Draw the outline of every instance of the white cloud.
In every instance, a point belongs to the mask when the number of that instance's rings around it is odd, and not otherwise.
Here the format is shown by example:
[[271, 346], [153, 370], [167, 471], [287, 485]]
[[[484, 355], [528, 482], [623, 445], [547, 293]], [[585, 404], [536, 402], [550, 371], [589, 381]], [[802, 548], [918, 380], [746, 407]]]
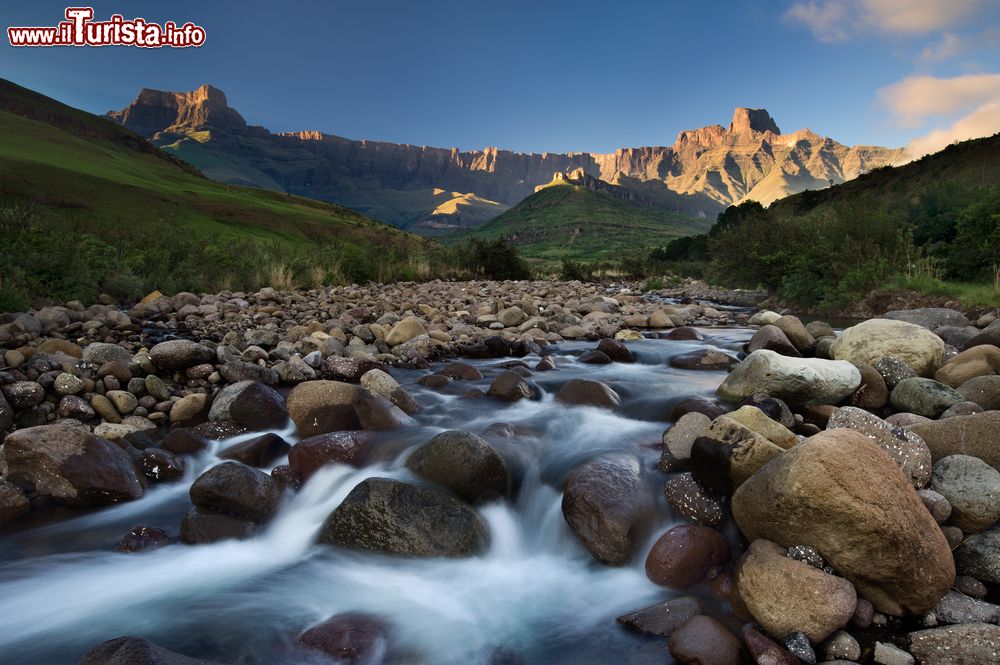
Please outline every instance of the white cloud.
[[966, 47], [966, 42], [953, 33], [945, 33], [939, 41], [935, 44], [925, 47], [919, 55], [919, 61], [927, 63], [934, 62], [938, 62], [950, 59], [963, 52]]
[[988, 102], [977, 108], [948, 127], [935, 130], [910, 142], [906, 149], [906, 156], [909, 160], [916, 159], [930, 153], [940, 151], [954, 142], [987, 136], [1000, 132], [1000, 100]]
[[844, 41], [859, 34], [869, 32], [891, 33], [909, 35], [920, 35], [945, 29], [966, 18], [981, 4], [982, 0], [796, 0], [785, 14], [785, 20], [805, 24], [819, 40], [826, 42]]
[[1000, 100], [1000, 74], [988, 73], [963, 75], [950, 78], [939, 78], [931, 76], [912, 76], [879, 91], [879, 99], [891, 112], [896, 123], [908, 127], [919, 126], [932, 116], [944, 116], [965, 112], [994, 100]]

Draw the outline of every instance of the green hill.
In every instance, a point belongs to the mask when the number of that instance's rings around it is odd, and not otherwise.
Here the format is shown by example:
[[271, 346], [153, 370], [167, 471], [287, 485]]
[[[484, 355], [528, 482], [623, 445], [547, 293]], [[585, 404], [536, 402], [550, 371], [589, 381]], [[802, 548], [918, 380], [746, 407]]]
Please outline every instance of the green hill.
[[369, 219], [343, 207], [280, 193], [217, 183], [204, 178], [195, 168], [155, 148], [139, 136], [106, 119], [73, 108], [12, 83], [0, 79], [0, 244], [0, 310], [23, 303], [27, 297], [92, 298], [102, 289], [120, 297], [132, 297], [146, 290], [249, 288], [270, 281], [299, 282], [341, 278], [386, 279], [410, 275], [414, 265], [425, 263], [421, 253], [434, 250], [430, 242]]
[[564, 260], [584, 261], [619, 260], [628, 254], [643, 253], [650, 248], [660, 246], [678, 237], [704, 232], [711, 224], [710, 220], [645, 206], [563, 180], [547, 186], [523, 200], [511, 209], [464, 236], [485, 239], [504, 238], [513, 243], [521, 255], [537, 263], [548, 264]]
[[723, 212], [708, 235], [673, 243], [660, 252], [668, 260], [709, 261], [708, 274], [719, 283], [732, 286], [765, 286], [786, 299], [818, 309], [841, 307], [879, 289], [915, 289], [933, 295], [958, 298], [971, 305], [995, 306], [1000, 303], [1000, 134], [955, 144], [942, 151], [901, 166], [880, 168], [849, 182], [823, 190], [803, 192], [778, 201], [766, 209], [751, 201]]

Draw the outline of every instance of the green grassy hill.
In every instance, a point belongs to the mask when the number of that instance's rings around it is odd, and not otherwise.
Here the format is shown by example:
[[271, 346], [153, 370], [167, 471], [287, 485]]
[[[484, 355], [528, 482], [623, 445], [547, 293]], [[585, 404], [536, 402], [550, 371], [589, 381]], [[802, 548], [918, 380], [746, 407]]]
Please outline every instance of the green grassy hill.
[[514, 207], [463, 237], [486, 239], [504, 238], [516, 245], [520, 254], [536, 263], [554, 264], [562, 260], [587, 261], [619, 260], [629, 254], [645, 253], [649, 248], [661, 246], [677, 237], [705, 232], [713, 221], [640, 205], [574, 184], [565, 182], [547, 186], [523, 200]]
[[147, 141], [110, 121], [73, 108], [9, 82], [0, 80], [0, 237], [5, 250], [0, 258], [0, 301], [16, 302], [30, 295], [89, 298], [116, 285], [124, 298], [152, 289], [250, 287], [272, 280], [319, 281], [324, 277], [388, 279], [397, 276], [391, 261], [402, 267], [419, 254], [434, 248], [428, 241], [377, 222], [343, 207], [270, 191], [215, 183], [201, 176], [195, 168], [151, 146]]
[[829, 189], [803, 192], [778, 201], [766, 209], [752, 202], [726, 210], [708, 236], [674, 244], [663, 250], [670, 260], [709, 260], [708, 273], [717, 282], [731, 286], [765, 286], [788, 300], [817, 309], [842, 307], [879, 290], [914, 289], [931, 295], [959, 299], [971, 306], [997, 306], [1000, 302], [1000, 134], [955, 144], [942, 151], [898, 167], [884, 167]]

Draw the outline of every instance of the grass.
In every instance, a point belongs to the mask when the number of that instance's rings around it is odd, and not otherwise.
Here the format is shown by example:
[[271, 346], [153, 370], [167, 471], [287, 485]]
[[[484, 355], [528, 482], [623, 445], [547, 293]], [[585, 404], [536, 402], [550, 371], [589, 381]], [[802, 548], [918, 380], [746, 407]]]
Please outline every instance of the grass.
[[1000, 307], [1000, 291], [992, 284], [945, 281], [937, 278], [923, 275], [909, 277], [903, 276], [897, 277], [890, 286], [895, 289], [909, 289], [928, 295], [945, 297], [959, 301], [966, 307], [971, 309]]
[[572, 184], [560, 184], [547, 187], [526, 198], [512, 209], [471, 232], [468, 236], [486, 239], [506, 238], [516, 245], [521, 254], [540, 267], [550, 267], [565, 260], [589, 262], [620, 259], [623, 255], [647, 253], [649, 249], [661, 246], [678, 237], [706, 231], [711, 224], [709, 220], [642, 206]]
[[147, 290], [201, 290], [253, 288], [273, 281], [276, 286], [309, 286], [329, 280], [333, 282], [429, 278], [450, 256], [436, 243], [372, 220], [344, 207], [271, 191], [218, 183], [205, 179], [195, 168], [149, 145], [145, 140], [107, 120], [70, 107], [0, 79], [0, 289], [0, 310], [24, 309], [29, 303], [55, 299], [91, 299], [103, 290], [126, 299]]

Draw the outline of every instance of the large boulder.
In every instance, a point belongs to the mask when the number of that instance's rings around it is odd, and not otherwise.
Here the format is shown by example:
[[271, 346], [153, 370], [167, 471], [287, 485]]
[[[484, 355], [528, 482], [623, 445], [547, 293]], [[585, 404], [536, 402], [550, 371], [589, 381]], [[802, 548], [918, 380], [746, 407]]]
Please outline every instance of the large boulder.
[[793, 632], [804, 632], [812, 642], [818, 643], [846, 624], [855, 611], [857, 596], [853, 585], [847, 580], [827, 573], [807, 563], [790, 558], [784, 548], [770, 541], [759, 539], [752, 543], [736, 568], [735, 581], [740, 599], [758, 622], [773, 637], [780, 639]]
[[252, 382], [234, 398], [228, 409], [230, 419], [239, 424], [251, 430], [260, 430], [282, 428], [287, 424], [288, 414], [285, 404], [285, 399], [274, 389], [260, 382]]
[[58, 503], [79, 506], [98, 506], [137, 499], [143, 494], [144, 484], [131, 457], [120, 447], [81, 428], [58, 425], [42, 425], [18, 430], [8, 435], [0, 449], [0, 476], [30, 494], [50, 498]]
[[562, 502], [563, 515], [572, 530], [587, 550], [600, 562], [611, 565], [624, 565], [632, 554], [636, 543], [635, 525], [649, 509], [650, 500], [643, 485], [640, 462], [632, 455], [616, 454], [591, 460], [571, 472], [567, 479]]
[[752, 353], [732, 370], [717, 390], [717, 394], [723, 399], [734, 402], [742, 401], [756, 393], [763, 392], [792, 404], [799, 405], [836, 403], [851, 395], [862, 384], [859, 370], [851, 362], [786, 357], [770, 350], [759, 350]]
[[385, 430], [414, 425], [415, 421], [402, 410], [384, 397], [362, 388], [355, 393], [355, 398], [352, 404], [361, 426], [364, 430]]
[[1000, 348], [990, 344], [976, 346], [967, 349], [949, 360], [936, 371], [934, 378], [947, 385], [956, 388], [975, 377], [1000, 374]]
[[191, 658], [163, 648], [144, 639], [133, 637], [119, 637], [101, 643], [92, 648], [77, 665], [212, 665], [213, 661]]
[[765, 538], [786, 546], [810, 545], [882, 613], [898, 615], [909, 613], [918, 614], [931, 609], [955, 581], [955, 568], [948, 542], [904, 474], [887, 454], [863, 434], [846, 429], [833, 429], [814, 435], [777, 458], [740, 486], [732, 498], [733, 517], [748, 539]]
[[588, 379], [571, 379], [561, 386], [555, 396], [556, 401], [567, 404], [598, 407], [610, 409], [617, 408], [622, 402], [617, 392], [602, 382]]
[[513, 402], [522, 399], [529, 399], [535, 397], [535, 391], [521, 375], [512, 370], [507, 370], [502, 373], [493, 381], [488, 390], [488, 395], [507, 401]]
[[827, 424], [827, 430], [845, 428], [860, 432], [872, 440], [890, 456], [907, 475], [915, 488], [921, 488], [925, 486], [931, 475], [932, 462], [930, 449], [920, 437], [904, 428], [892, 425], [872, 414], [857, 407], [841, 407], [834, 412]]
[[951, 455], [938, 460], [933, 467], [933, 474], [930, 487], [946, 498], [952, 506], [951, 523], [960, 528], [967, 534], [977, 533], [985, 530], [994, 525], [1000, 518], [1000, 472], [978, 458], [965, 455]]
[[321, 543], [382, 553], [424, 557], [463, 557], [479, 554], [489, 542], [489, 527], [473, 508], [444, 491], [386, 478], [368, 478], [357, 485], [323, 523], [319, 539]]
[[1000, 470], [1000, 448], [997, 444], [997, 432], [1000, 432], [1000, 411], [987, 411], [982, 413], [965, 416], [959, 416], [936, 421], [924, 422], [909, 426], [909, 430], [923, 439], [927, 444], [935, 461], [950, 455], [963, 454], [978, 458], [986, 462], [996, 469]]
[[197, 507], [238, 516], [261, 522], [270, 518], [276, 511], [281, 498], [281, 488], [268, 474], [237, 462], [227, 461], [209, 469], [196, 479], [189, 491], [192, 503]]
[[149, 354], [152, 360], [160, 369], [169, 370], [183, 370], [201, 364], [215, 362], [217, 353], [212, 349], [191, 340], [169, 340], [155, 345], [150, 350]]
[[921, 376], [931, 376], [940, 365], [944, 354], [944, 342], [929, 330], [916, 324], [888, 319], [871, 319], [846, 329], [834, 342], [831, 348], [831, 354], [834, 359], [860, 363], [874, 364], [883, 357], [889, 355], [897, 357], [907, 363]]
[[416, 474], [449, 489], [467, 501], [480, 503], [503, 497], [508, 490], [509, 476], [506, 462], [489, 443], [474, 434], [461, 431], [447, 431], [436, 435], [426, 444], [414, 451], [406, 461], [406, 466]]
[[361, 424], [354, 406], [354, 401], [361, 388], [356, 385], [335, 381], [319, 380], [300, 383], [290, 393], [287, 400], [288, 413], [301, 435], [307, 437], [337, 431], [361, 429]]

